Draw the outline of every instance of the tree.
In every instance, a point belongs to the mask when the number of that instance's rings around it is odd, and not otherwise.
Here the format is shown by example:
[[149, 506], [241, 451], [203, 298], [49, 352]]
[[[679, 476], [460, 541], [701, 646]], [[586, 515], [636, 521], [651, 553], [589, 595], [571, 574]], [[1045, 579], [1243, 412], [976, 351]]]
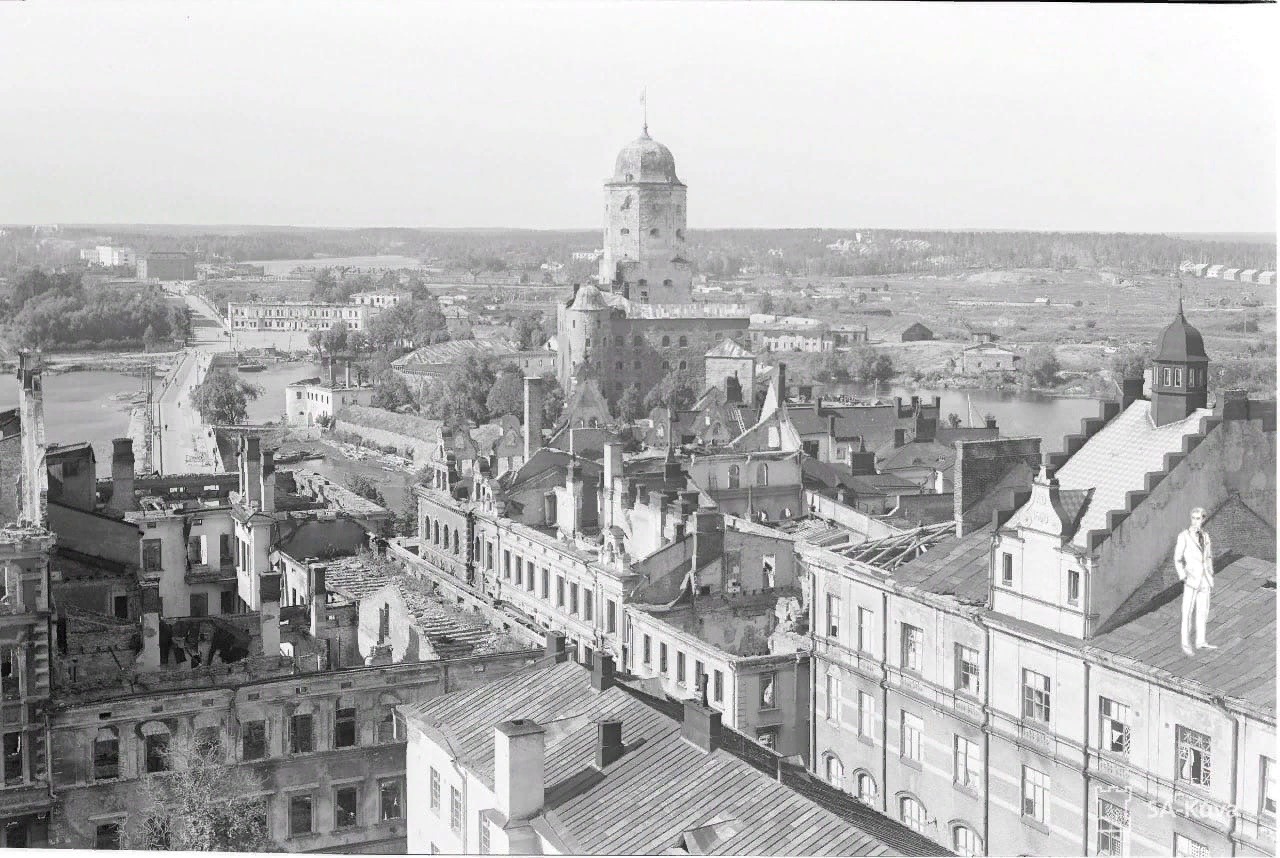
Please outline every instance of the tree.
[[1149, 359], [1149, 349], [1141, 347], [1126, 346], [1117, 350], [1112, 356], [1110, 362], [1110, 368], [1113, 374], [1119, 379], [1127, 377], [1139, 377], [1143, 375]]
[[133, 804], [123, 839], [128, 849], [147, 850], [243, 852], [279, 851], [270, 836], [266, 801], [255, 796], [267, 787], [251, 769], [227, 764], [227, 752], [220, 739], [205, 742], [186, 733], [171, 738], [163, 757], [167, 770], [162, 776], [146, 776], [139, 780], [139, 791]]
[[399, 374], [392, 370], [386, 369], [376, 375], [374, 381], [374, 390], [371, 400], [372, 407], [395, 411], [414, 402], [407, 384]]
[[341, 321], [335, 321], [328, 330], [324, 331], [320, 338], [320, 346], [322, 353], [332, 356], [346, 350], [348, 345], [348, 329], [345, 323]]
[[210, 369], [203, 382], [192, 391], [192, 403], [205, 423], [215, 425], [234, 425], [244, 423], [247, 418], [248, 402], [258, 398], [263, 392], [262, 388], [239, 379], [226, 369]]
[[678, 410], [686, 410], [691, 407], [697, 396], [695, 392], [699, 386], [699, 380], [689, 371], [670, 373], [649, 391], [644, 401], [645, 408], [650, 409], [661, 406], [673, 411]]
[[534, 314], [523, 314], [516, 319], [514, 325], [517, 341], [517, 348], [522, 351], [534, 350], [543, 344], [543, 318], [541, 313]]
[[496, 376], [491, 361], [473, 354], [466, 357], [462, 363], [456, 365], [444, 380], [442, 399], [438, 416], [447, 422], [465, 425], [482, 425], [488, 418], [488, 396], [496, 381]]
[[565, 399], [564, 392], [557, 378], [551, 372], [542, 376], [543, 381], [544, 401], [543, 414], [544, 426], [553, 427], [560, 421], [565, 405]]
[[1052, 345], [1040, 344], [1033, 347], [1024, 358], [1024, 373], [1028, 379], [1042, 386], [1047, 386], [1056, 383], [1060, 365]]
[[498, 372], [493, 386], [486, 399], [486, 408], [490, 419], [496, 419], [506, 414], [512, 414], [522, 418], [523, 410], [523, 376], [515, 366], [508, 365]]
[[384, 507], [386, 506], [386, 500], [378, 488], [370, 479], [359, 474], [352, 474], [347, 477], [346, 485], [349, 490], [363, 498]]
[[638, 383], [633, 383], [627, 387], [619, 401], [618, 408], [619, 416], [626, 420], [634, 420], [644, 416], [644, 397]]
[[952, 412], [948, 414], [947, 421], [950, 428], [960, 428], [962, 424], [962, 420], [957, 413]]
[[849, 376], [847, 362], [842, 355], [834, 351], [830, 351], [823, 354], [817, 369], [817, 380], [825, 382], [833, 382], [846, 381]]
[[863, 346], [854, 350], [852, 356], [852, 364], [859, 379], [864, 382], [885, 383], [892, 379], [897, 373], [892, 359], [888, 354], [882, 353], [869, 346]]

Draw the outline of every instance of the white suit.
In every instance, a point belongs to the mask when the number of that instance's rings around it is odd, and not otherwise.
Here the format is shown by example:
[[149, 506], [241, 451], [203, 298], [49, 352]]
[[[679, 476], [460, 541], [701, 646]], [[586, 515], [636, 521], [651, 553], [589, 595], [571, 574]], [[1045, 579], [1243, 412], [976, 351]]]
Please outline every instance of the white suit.
[[1208, 533], [1203, 530], [1195, 535], [1188, 528], [1179, 534], [1176, 545], [1174, 559], [1179, 578], [1184, 582], [1182, 609], [1181, 642], [1184, 649], [1191, 646], [1192, 617], [1194, 613], [1196, 639], [1194, 646], [1201, 647], [1206, 644], [1206, 629], [1210, 598], [1214, 577], [1212, 544]]

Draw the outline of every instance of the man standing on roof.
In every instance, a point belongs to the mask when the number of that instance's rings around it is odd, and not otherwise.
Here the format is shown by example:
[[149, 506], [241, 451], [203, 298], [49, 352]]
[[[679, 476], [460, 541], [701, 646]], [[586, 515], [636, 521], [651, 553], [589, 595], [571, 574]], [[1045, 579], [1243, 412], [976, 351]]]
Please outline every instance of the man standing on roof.
[[1196, 633], [1195, 647], [1199, 649], [1217, 649], [1206, 641], [1206, 629], [1214, 571], [1211, 539], [1203, 529], [1205, 509], [1198, 507], [1190, 512], [1190, 526], [1178, 535], [1175, 549], [1174, 560], [1179, 579], [1184, 583], [1182, 606], [1181, 645], [1185, 654], [1189, 656], [1195, 655], [1190, 641], [1193, 613]]

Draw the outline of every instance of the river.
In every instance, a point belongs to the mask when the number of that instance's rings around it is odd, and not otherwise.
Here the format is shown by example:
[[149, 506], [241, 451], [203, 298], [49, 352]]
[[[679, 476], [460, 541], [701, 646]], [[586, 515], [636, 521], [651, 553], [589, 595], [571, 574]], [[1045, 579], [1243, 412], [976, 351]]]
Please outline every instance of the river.
[[[941, 420], [945, 421], [950, 413], [958, 414], [964, 426], [970, 425], [971, 410], [973, 425], [981, 426], [985, 415], [990, 414], [996, 417], [1001, 434], [1007, 436], [1043, 436], [1045, 451], [1060, 450], [1063, 436], [1079, 432], [1082, 418], [1099, 416], [1099, 401], [1091, 398], [1054, 397], [1032, 392], [1010, 392], [986, 390], [948, 390], [914, 389], [895, 385], [880, 391], [880, 398], [900, 396], [907, 402], [913, 395], [931, 403], [934, 396], [941, 396]], [[857, 397], [871, 397], [871, 387], [857, 384], [833, 386], [835, 391]]]
[[[51, 444], [89, 440], [94, 446], [100, 476], [110, 475], [111, 439], [128, 434], [130, 405], [126, 397], [142, 390], [143, 378], [118, 372], [81, 371], [45, 375], [46, 438]], [[1003, 436], [1041, 435], [1047, 450], [1059, 450], [1064, 436], [1079, 431], [1081, 419], [1098, 415], [1098, 400], [1082, 398], [1057, 398], [1034, 393], [976, 390], [972, 391], [913, 389], [896, 386], [880, 392], [881, 397], [917, 395], [930, 402], [934, 395], [942, 396], [942, 416], [955, 412], [968, 425], [970, 403], [974, 421], [980, 425], [985, 414], [995, 415]], [[241, 374], [241, 378], [263, 387], [263, 394], [249, 404], [249, 420], [256, 424], [282, 419], [285, 385], [320, 373], [318, 365], [310, 362], [270, 364], [264, 372]], [[331, 464], [312, 462], [304, 465], [342, 482], [348, 473], [360, 473], [375, 480], [382, 487], [391, 508], [398, 509], [404, 496], [404, 480], [375, 466], [336, 460]], [[0, 410], [16, 406], [18, 387], [14, 375], [0, 376]], [[870, 395], [870, 391], [857, 385], [845, 385], [835, 390], [859, 397]]]

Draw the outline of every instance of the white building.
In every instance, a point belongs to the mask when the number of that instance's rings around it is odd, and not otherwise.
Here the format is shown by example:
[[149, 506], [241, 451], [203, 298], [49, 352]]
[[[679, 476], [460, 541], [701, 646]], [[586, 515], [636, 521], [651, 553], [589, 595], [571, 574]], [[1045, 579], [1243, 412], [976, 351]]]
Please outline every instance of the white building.
[[322, 331], [330, 329], [336, 322], [343, 322], [350, 331], [366, 331], [373, 308], [366, 304], [336, 304], [305, 302], [248, 302], [242, 303], [228, 303], [228, 322], [233, 331]]
[[351, 294], [351, 303], [380, 309], [395, 306], [401, 303], [407, 303], [412, 301], [412, 293], [405, 291], [367, 291]]

